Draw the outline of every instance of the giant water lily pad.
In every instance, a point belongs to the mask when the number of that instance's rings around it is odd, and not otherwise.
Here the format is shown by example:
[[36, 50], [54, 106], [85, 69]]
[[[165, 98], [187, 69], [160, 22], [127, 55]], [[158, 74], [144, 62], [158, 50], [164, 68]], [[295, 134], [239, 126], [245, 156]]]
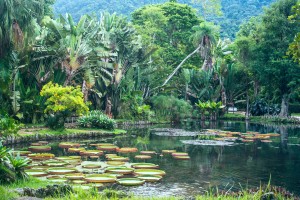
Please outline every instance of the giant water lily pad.
[[52, 178], [54, 179], [48, 179], [48, 181], [56, 183], [65, 183], [69, 180], [68, 179], [60, 178], [56, 178], [58, 179]]
[[171, 156], [188, 156], [188, 153], [184, 152], [176, 152], [171, 154], [173, 155]]
[[101, 146], [113, 146], [113, 144], [111, 143], [98, 143], [96, 144], [90, 144], [90, 146], [96, 146], [94, 147]]
[[85, 148], [70, 148], [69, 147], [68, 152], [73, 153], [78, 153], [82, 151], [85, 151]]
[[109, 157], [108, 160], [113, 161], [129, 161], [129, 158], [128, 157], [116, 156], [112, 156], [114, 157]]
[[36, 177], [43, 177], [48, 175], [48, 173], [46, 171], [42, 170], [37, 170], [31, 169], [29, 170], [25, 170], [25, 173], [31, 176]]
[[67, 149], [70, 148], [76, 148], [80, 147], [80, 144], [78, 143], [66, 142], [62, 142], [61, 144], [60, 142], [58, 146], [61, 148]]
[[93, 174], [95, 175], [89, 175], [83, 180], [85, 180], [90, 183], [112, 183], [116, 182], [116, 177], [111, 175], [97, 174]]
[[75, 184], [86, 184], [88, 182], [84, 180], [73, 180], [72, 183]]
[[162, 179], [162, 176], [156, 175], [140, 175], [136, 177], [142, 180], [145, 180], [147, 182], [156, 182]]
[[129, 186], [134, 186], [143, 185], [145, 182], [145, 180], [142, 180], [138, 178], [120, 178], [122, 179], [118, 179], [117, 181], [120, 185]]
[[137, 155], [136, 154], [135, 159], [139, 159], [144, 160], [153, 158], [149, 155]]
[[125, 164], [125, 162], [121, 161], [107, 161], [106, 164], [112, 166], [121, 166]]
[[53, 161], [54, 160], [49, 161], [51, 160], [43, 162], [42, 163], [42, 164], [50, 167], [61, 167], [66, 165], [69, 163], [56, 161], [55, 160]]
[[80, 155], [83, 156], [99, 156], [103, 154], [103, 151], [97, 150], [83, 150], [85, 151], [80, 151]]
[[38, 153], [36, 154], [28, 154], [27, 156], [33, 160], [46, 160], [54, 158], [55, 156], [54, 154], [44, 153]]
[[50, 168], [47, 170], [49, 174], [58, 175], [63, 175], [73, 173], [77, 172], [76, 171], [76, 169], [70, 168], [60, 168], [56, 167], [58, 168]]
[[159, 168], [159, 166], [155, 164], [151, 163], [134, 163], [131, 165], [133, 168], [140, 169], [154, 169]]
[[158, 175], [162, 176], [166, 174], [164, 171], [155, 169], [136, 169], [134, 172], [137, 176], [142, 175]]
[[182, 140], [181, 142], [184, 144], [199, 146], [233, 146], [235, 143], [234, 142], [224, 141], [208, 140]]
[[65, 175], [65, 179], [66, 178], [70, 180], [81, 180], [85, 178], [85, 175], [81, 173], [72, 173], [74, 174], [69, 174]]
[[126, 147], [122, 147], [124, 148], [117, 149], [117, 152], [122, 153], [134, 153], [138, 151], [138, 149], [136, 148]]
[[134, 170], [133, 168], [121, 167], [108, 167], [104, 170], [107, 172], [113, 173], [126, 174], [131, 174]]
[[114, 145], [109, 145], [111, 146], [108, 145], [104, 145], [106, 146], [97, 146], [98, 151], [99, 150], [106, 151], [116, 151], [116, 150], [118, 147]]
[[26, 156], [30, 154], [32, 154], [32, 152], [30, 151], [13, 151], [14, 156], [15, 155]]
[[154, 151], [141, 151], [140, 154], [145, 155], [153, 155], [157, 153]]
[[51, 151], [51, 147], [49, 146], [31, 146], [27, 149], [32, 152], [44, 152]]
[[171, 154], [176, 152], [176, 150], [162, 150], [162, 153], [165, 154]]
[[180, 160], [189, 160], [190, 158], [190, 156], [174, 156], [175, 159]]
[[90, 169], [95, 169], [103, 167], [100, 165], [102, 164], [96, 163], [90, 163], [82, 165], [83, 168]]

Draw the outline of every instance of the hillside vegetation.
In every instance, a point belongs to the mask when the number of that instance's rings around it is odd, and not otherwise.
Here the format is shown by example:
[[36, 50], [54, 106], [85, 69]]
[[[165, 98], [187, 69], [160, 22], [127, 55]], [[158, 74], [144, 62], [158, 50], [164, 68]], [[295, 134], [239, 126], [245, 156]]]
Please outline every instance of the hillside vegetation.
[[[75, 20], [79, 19], [81, 15], [92, 13], [98, 13], [102, 11], [115, 12], [122, 15], [129, 16], [136, 9], [148, 4], [154, 4], [166, 2], [166, 0], [128, 0], [124, 1], [114, 0], [84, 0], [86, 1], [78, 0], [56, 0], [56, 3], [54, 5], [55, 14], [62, 14], [69, 13], [73, 16]], [[239, 30], [239, 25], [247, 20], [252, 16], [256, 16], [262, 12], [264, 6], [268, 6], [272, 2], [275, 0], [263, 0], [259, 1], [253, 0], [221, 0], [223, 16], [217, 16], [213, 15], [208, 17], [208, 21], [213, 21], [221, 26], [221, 36], [231, 38], [231, 39], [235, 37], [235, 33]], [[182, 3], [186, 3], [192, 6], [198, 10], [201, 15], [201, 6], [197, 3], [191, 3], [197, 1], [187, 0], [179, 0], [178, 2]]]

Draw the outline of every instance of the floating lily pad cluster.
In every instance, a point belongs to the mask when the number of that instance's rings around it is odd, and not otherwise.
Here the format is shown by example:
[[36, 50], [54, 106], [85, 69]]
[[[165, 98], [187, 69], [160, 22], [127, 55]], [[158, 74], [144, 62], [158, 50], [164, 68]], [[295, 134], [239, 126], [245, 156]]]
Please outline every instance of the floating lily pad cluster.
[[[58, 183], [68, 183], [73, 184], [77, 187], [82, 187], [87, 188], [91, 186], [101, 187], [104, 184], [108, 184], [115, 183], [126, 186], [132, 186], [141, 185], [147, 182], [155, 182], [161, 180], [166, 173], [162, 170], [159, 169], [159, 166], [153, 163], [146, 163], [145, 160], [151, 159], [154, 156], [160, 155], [154, 151], [144, 151], [138, 152], [138, 149], [133, 147], [126, 147], [120, 148], [112, 144], [106, 143], [90, 144], [88, 150], [79, 143], [63, 142], [58, 145], [70, 156], [63, 156], [57, 157], [53, 154], [45, 152], [51, 150], [51, 147], [44, 143], [36, 143], [31, 145], [27, 151], [14, 152], [31, 158], [32, 162], [26, 171], [29, 175], [53, 182]], [[184, 160], [189, 158], [188, 154], [183, 152], [177, 154], [175, 150], [165, 150], [161, 155], [165, 154], [169, 154], [175, 158]], [[143, 161], [143, 162], [130, 163], [130, 157], [134, 157], [134, 161]], [[37, 149], [41, 151], [34, 151]]]
[[[193, 145], [210, 146], [231, 146], [237, 144], [238, 142], [249, 143], [257, 141], [259, 141], [263, 143], [271, 143], [272, 141], [272, 137], [277, 137], [281, 134], [273, 133], [262, 134], [258, 132], [253, 132], [249, 131], [245, 133], [240, 132], [236, 132], [226, 131], [213, 129], [209, 129], [205, 131], [203, 135], [200, 135], [198, 140], [182, 140], [182, 143], [187, 144]], [[208, 136], [214, 136], [212, 137], [206, 137]]]

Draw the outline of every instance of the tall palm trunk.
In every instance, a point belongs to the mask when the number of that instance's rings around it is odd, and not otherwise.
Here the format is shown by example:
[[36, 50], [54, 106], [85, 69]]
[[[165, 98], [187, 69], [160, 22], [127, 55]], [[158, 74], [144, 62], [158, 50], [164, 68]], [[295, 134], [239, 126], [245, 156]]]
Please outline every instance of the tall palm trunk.
[[281, 106], [281, 110], [279, 116], [282, 117], [288, 117], [288, 116], [289, 100], [288, 95], [285, 94], [284, 96], [283, 94]]

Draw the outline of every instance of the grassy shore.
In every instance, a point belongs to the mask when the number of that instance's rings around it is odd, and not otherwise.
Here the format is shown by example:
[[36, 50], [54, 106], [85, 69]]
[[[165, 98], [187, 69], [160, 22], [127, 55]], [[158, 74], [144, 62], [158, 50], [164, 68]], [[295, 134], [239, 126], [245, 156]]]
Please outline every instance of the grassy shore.
[[54, 130], [46, 128], [28, 128], [26, 129], [22, 129], [17, 133], [20, 135], [24, 135], [22, 136], [29, 135], [41, 134], [60, 135], [64, 135], [74, 133], [87, 133], [91, 132], [100, 133], [106, 134], [104, 133], [121, 134], [126, 133], [126, 131], [121, 129], [107, 130], [100, 129], [84, 128], [69, 128], [61, 130]]
[[[272, 123], [281, 123], [286, 124], [290, 123], [295, 124], [300, 124], [300, 120], [293, 118], [286, 118], [274, 117], [256, 116], [250, 116], [250, 122], [255, 122]], [[246, 120], [246, 119], [245, 115], [238, 113], [227, 113], [222, 116], [220, 116], [220, 119], [225, 120], [233, 120], [242, 121]], [[294, 116], [298, 116], [296, 115], [291, 115]]]

